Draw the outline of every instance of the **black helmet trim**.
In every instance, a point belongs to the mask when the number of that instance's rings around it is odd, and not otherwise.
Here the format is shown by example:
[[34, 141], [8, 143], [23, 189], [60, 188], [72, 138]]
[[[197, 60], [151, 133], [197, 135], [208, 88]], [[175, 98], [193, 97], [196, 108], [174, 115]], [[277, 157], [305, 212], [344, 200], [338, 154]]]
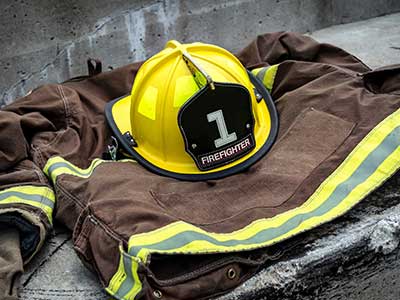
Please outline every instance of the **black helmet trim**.
[[112, 108], [114, 104], [131, 95], [125, 95], [106, 104], [105, 109], [105, 113], [106, 119], [113, 133], [126, 152], [134, 159], [143, 166], [150, 171], [160, 175], [170, 177], [181, 180], [190, 181], [202, 181], [218, 179], [233, 175], [242, 171], [254, 164], [264, 156], [272, 146], [277, 136], [279, 123], [278, 120], [278, 114], [276, 108], [269, 92], [256, 76], [255, 77], [249, 70], [247, 72], [252, 83], [262, 96], [270, 114], [271, 124], [271, 129], [267, 139], [257, 152], [246, 160], [228, 169], [223, 170], [211, 173], [197, 174], [185, 174], [168, 171], [160, 168], [151, 163], [142, 157], [134, 148], [130, 146], [128, 141], [124, 137], [124, 133], [120, 132], [116, 124], [112, 115]]

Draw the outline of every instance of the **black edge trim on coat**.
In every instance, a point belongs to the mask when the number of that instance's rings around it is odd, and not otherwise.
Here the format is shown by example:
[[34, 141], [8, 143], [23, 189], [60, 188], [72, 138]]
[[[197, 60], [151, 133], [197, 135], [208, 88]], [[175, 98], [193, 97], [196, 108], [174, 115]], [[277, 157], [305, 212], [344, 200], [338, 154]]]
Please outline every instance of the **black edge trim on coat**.
[[243, 162], [228, 169], [212, 173], [196, 174], [182, 174], [164, 170], [154, 165], [145, 159], [137, 152], [132, 148], [128, 144], [123, 137], [123, 133], [120, 132], [112, 116], [112, 108], [114, 104], [130, 95], [125, 95], [112, 101], [107, 103], [105, 107], [105, 115], [108, 123], [119, 143], [123, 146], [124, 150], [148, 170], [160, 175], [170, 177], [181, 180], [190, 181], [202, 181], [218, 179], [226, 177], [240, 172], [254, 164], [264, 156], [272, 146], [275, 141], [278, 131], [279, 124], [278, 119], [278, 114], [276, 108], [269, 92], [259, 80], [249, 71], [247, 71], [252, 83], [261, 94], [266, 104], [270, 114], [271, 120], [271, 128], [269, 136], [263, 146], [252, 156]]

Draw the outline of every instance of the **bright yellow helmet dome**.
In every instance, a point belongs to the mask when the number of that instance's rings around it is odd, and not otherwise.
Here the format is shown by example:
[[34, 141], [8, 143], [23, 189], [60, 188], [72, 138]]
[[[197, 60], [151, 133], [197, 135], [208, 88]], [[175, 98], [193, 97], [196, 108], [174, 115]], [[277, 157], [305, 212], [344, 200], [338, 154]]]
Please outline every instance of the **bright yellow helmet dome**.
[[246, 70], [237, 58], [228, 51], [218, 46], [203, 43], [181, 44], [176, 41], [169, 41], [163, 50], [146, 61], [140, 68], [136, 76], [130, 95], [114, 100], [106, 106], [107, 119], [124, 151], [150, 170], [160, 174], [184, 180], [206, 180], [224, 177], [238, 172], [251, 165], [263, 156], [272, 145], [277, 133], [277, 114], [269, 94], [262, 84]]

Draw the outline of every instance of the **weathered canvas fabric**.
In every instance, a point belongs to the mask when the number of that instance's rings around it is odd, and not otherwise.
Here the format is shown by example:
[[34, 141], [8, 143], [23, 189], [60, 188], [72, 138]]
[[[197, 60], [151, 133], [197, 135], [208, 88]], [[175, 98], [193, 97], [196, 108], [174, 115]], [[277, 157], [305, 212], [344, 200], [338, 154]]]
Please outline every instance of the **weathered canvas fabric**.
[[5, 228], [0, 225], [0, 299], [5, 300], [18, 300], [17, 289], [19, 286], [20, 277], [23, 271], [23, 263], [21, 255], [19, 233], [16, 228]]
[[41, 246], [55, 218], [73, 231], [74, 248], [83, 262], [96, 273], [107, 291], [117, 299], [204, 299], [227, 292], [254, 274], [267, 259], [266, 247], [327, 222], [345, 213], [392, 175], [400, 166], [400, 65], [371, 70], [354, 56], [335, 46], [319, 43], [308, 37], [292, 33], [273, 33], [260, 36], [238, 54], [239, 59], [261, 79], [270, 91], [278, 110], [280, 122], [278, 138], [270, 152], [260, 161], [244, 172], [223, 179], [204, 182], [185, 182], [153, 174], [129, 158], [113, 161], [104, 159], [103, 155], [111, 141], [111, 133], [105, 120], [104, 107], [107, 102], [129, 93], [140, 62], [108, 72], [63, 83], [42, 86], [0, 111], [0, 219], [8, 220], [20, 230], [22, 256], [27, 263]]

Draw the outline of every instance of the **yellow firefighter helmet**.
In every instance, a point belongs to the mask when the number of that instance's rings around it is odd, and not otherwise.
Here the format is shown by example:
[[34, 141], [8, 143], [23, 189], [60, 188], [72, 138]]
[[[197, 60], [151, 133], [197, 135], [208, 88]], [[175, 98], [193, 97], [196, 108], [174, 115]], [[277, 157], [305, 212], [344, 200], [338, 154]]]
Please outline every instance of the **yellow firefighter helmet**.
[[191, 181], [217, 179], [240, 172], [256, 162], [267, 152], [274, 142], [278, 128], [278, 116], [273, 102], [268, 92], [259, 80], [246, 70], [237, 58], [228, 51], [215, 45], [200, 43], [182, 44], [173, 40], [167, 43], [165, 49], [147, 60], [140, 68], [137, 74], [130, 94], [110, 102], [106, 107], [107, 120], [124, 152], [131, 156], [145, 167], [158, 174]]

